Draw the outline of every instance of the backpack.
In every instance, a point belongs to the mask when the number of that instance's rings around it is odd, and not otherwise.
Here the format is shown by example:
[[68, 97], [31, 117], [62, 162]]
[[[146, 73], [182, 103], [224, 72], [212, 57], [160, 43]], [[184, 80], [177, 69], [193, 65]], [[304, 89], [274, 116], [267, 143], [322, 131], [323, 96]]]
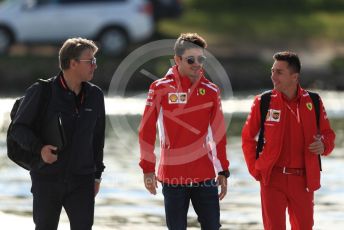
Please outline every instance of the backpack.
[[[24, 150], [13, 138], [11, 134], [13, 125], [13, 120], [17, 113], [19, 107], [25, 96], [16, 99], [10, 113], [11, 122], [10, 123], [7, 132], [7, 136], [6, 140], [7, 144], [7, 154], [9, 158], [15, 163], [25, 169], [30, 170], [37, 166], [40, 160], [40, 156], [29, 151]], [[40, 100], [39, 105], [41, 106], [38, 111], [36, 118], [33, 125], [34, 130], [33, 130], [36, 135], [39, 133], [41, 126], [40, 128], [41, 121], [44, 117], [50, 100], [51, 94], [51, 88], [52, 79], [45, 80], [43, 79], [38, 79], [37, 82], [41, 85], [42, 89], [40, 96]]]
[[[260, 122], [261, 126], [259, 134], [258, 139], [256, 150], [256, 159], [260, 158], [259, 157], [259, 153], [263, 150], [264, 142], [264, 124], [267, 113], [269, 108], [271, 98], [272, 90], [264, 92], [261, 96], [260, 109], [261, 116], [261, 120]], [[316, 122], [317, 128], [319, 131], [320, 127], [320, 99], [318, 94], [313, 92], [307, 91], [309, 94], [314, 105], [316, 117]], [[321, 172], [322, 168], [321, 163], [321, 159], [320, 155], [318, 155], [320, 170]]]

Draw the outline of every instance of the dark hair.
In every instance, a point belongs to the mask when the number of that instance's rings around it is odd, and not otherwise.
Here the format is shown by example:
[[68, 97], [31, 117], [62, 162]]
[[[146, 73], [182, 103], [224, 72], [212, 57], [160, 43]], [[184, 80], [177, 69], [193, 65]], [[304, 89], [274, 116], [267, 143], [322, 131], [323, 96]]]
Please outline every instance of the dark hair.
[[196, 33], [182, 33], [176, 41], [174, 47], [175, 55], [180, 56], [181, 56], [184, 54], [185, 50], [193, 48], [198, 48], [205, 49], [207, 46], [207, 44], [205, 40], [200, 36]]
[[287, 62], [289, 67], [293, 72], [300, 73], [301, 69], [301, 64], [299, 58], [297, 54], [289, 51], [282, 51], [284, 52], [279, 52], [275, 54], [274, 53], [273, 59], [277, 61], [285, 61]]
[[69, 68], [70, 66], [70, 60], [74, 59], [78, 59], [83, 51], [87, 49], [91, 49], [95, 54], [98, 50], [98, 48], [94, 42], [90, 40], [83, 38], [78, 37], [76, 38], [71, 38], [66, 40], [62, 46], [59, 52], [59, 65], [61, 70], [65, 70]]

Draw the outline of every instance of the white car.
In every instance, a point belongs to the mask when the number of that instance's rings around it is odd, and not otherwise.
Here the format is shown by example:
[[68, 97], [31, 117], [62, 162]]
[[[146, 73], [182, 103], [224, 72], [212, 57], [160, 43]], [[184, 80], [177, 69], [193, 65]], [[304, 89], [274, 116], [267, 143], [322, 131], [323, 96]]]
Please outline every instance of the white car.
[[129, 43], [133, 43], [143, 41], [149, 38], [154, 33], [154, 24], [152, 8], [151, 4], [145, 0], [5, 0], [0, 6], [0, 53], [6, 53], [11, 45], [15, 43], [48, 43], [57, 44], [71, 37], [83, 37], [98, 41], [102, 51], [107, 54], [118, 55], [125, 51]]

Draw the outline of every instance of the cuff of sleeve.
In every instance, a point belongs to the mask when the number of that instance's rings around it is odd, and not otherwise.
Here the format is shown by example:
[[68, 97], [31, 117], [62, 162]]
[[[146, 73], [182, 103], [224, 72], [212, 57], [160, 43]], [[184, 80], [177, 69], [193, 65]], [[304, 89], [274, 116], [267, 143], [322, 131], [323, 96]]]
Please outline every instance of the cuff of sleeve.
[[154, 163], [148, 162], [144, 160], [142, 160], [139, 164], [142, 169], [142, 170], [144, 174], [149, 173], [154, 173], [155, 171], [155, 165]]
[[41, 155], [41, 151], [44, 145], [39, 141], [37, 141], [37, 142], [33, 144], [32, 148], [32, 152], [36, 155]]
[[100, 179], [102, 175], [103, 170], [104, 172], [105, 167], [103, 163], [99, 164], [96, 165], [95, 177], [96, 179]]
[[151, 173], [155, 173], [155, 169], [154, 168], [152, 169], [142, 169], [142, 170], [144, 174]]
[[221, 175], [226, 177], [227, 179], [230, 175], [230, 174], [229, 170], [225, 170], [220, 172], [219, 171], [218, 175]]
[[102, 172], [96, 172], [95, 175], [95, 179], [99, 179], [97, 180], [101, 179]]
[[324, 146], [324, 152], [320, 155], [325, 156], [329, 155], [330, 152], [328, 146], [329, 144], [324, 140], [322, 141]]

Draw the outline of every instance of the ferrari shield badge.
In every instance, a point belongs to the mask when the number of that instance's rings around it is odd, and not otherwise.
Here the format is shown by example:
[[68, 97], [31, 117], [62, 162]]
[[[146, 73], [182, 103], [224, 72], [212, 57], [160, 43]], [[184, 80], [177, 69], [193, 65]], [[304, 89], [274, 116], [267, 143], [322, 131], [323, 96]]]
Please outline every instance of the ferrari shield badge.
[[307, 109], [311, 111], [313, 106], [312, 107], [312, 103], [306, 103], [306, 107], [309, 108]]
[[205, 92], [206, 92], [204, 88], [199, 88], [199, 94], [203, 96], [204, 94], [205, 96]]

